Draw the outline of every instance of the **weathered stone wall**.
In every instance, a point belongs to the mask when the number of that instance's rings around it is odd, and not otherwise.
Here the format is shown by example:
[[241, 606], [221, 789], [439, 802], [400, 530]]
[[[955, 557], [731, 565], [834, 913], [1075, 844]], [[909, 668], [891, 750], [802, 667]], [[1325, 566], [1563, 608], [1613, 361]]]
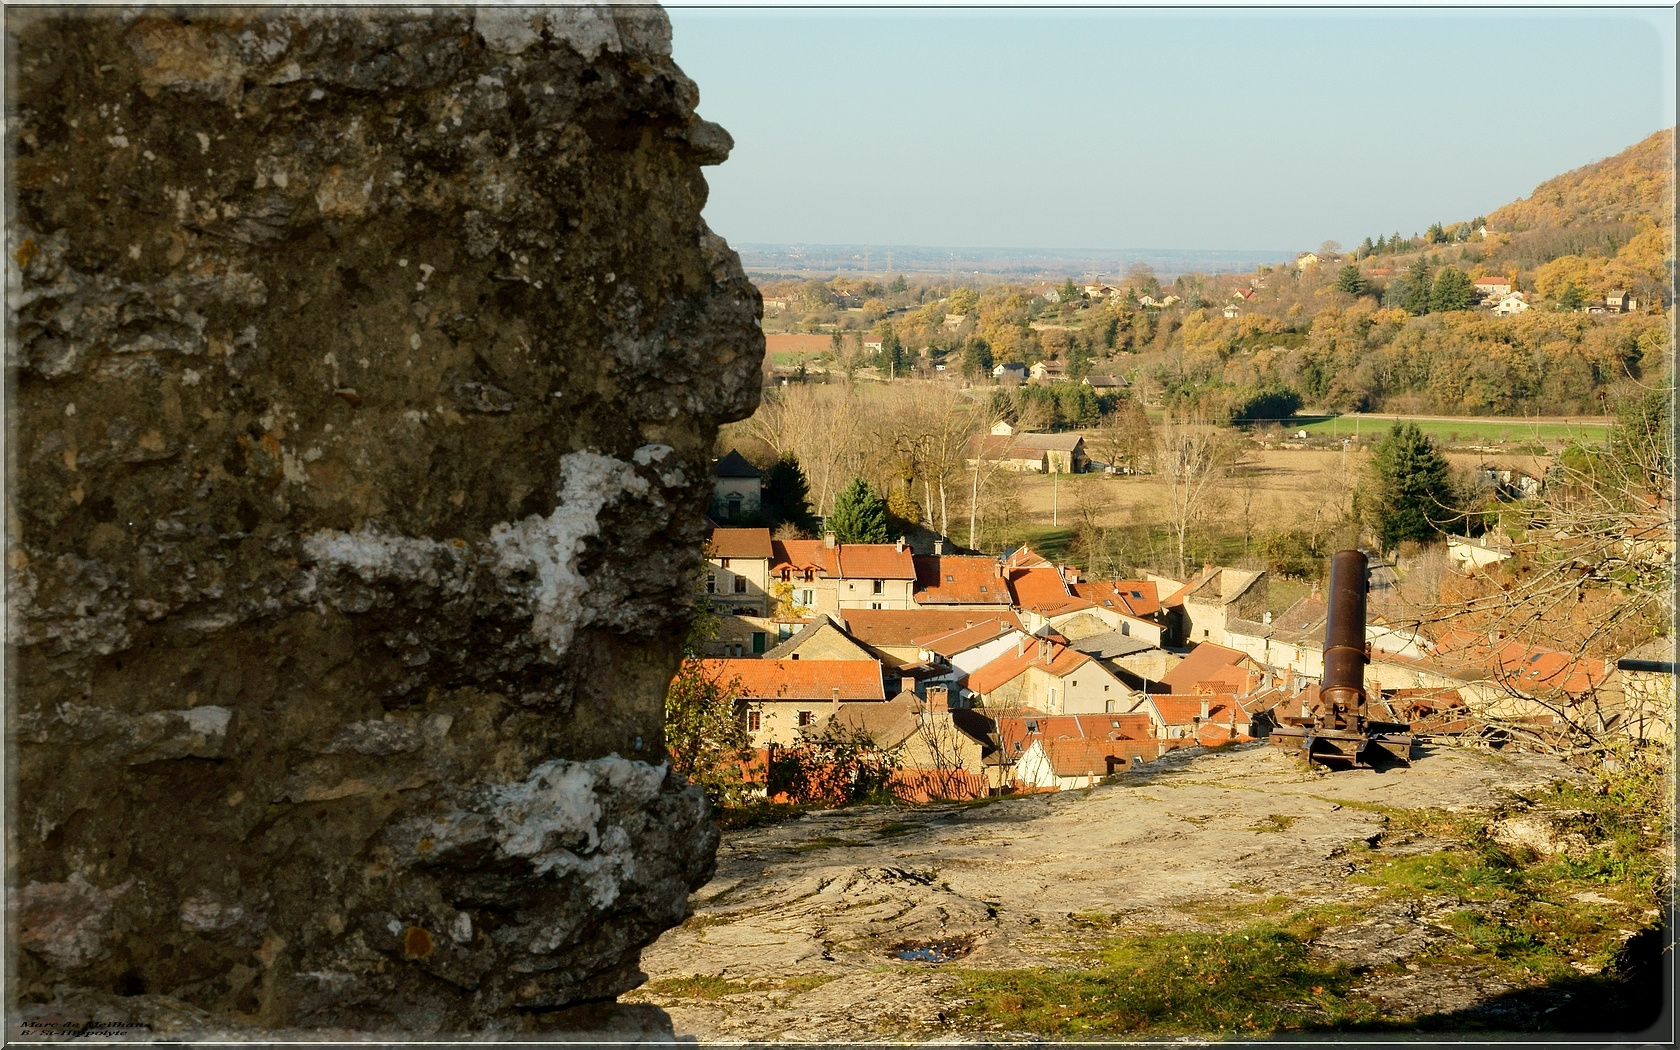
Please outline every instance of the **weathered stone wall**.
[[756, 407], [762, 351], [758, 299], [732, 251], [702, 223], [703, 166], [724, 160], [731, 139], [693, 113], [699, 92], [669, 59], [669, 23], [657, 7], [543, 10], [351, 10], [8, 12], [10, 112], [8, 556], [12, 690], [14, 987], [24, 1005], [72, 994], [164, 1001], [240, 1024], [452, 1031], [528, 1027], [546, 1011], [610, 998], [638, 982], [638, 948], [684, 917], [688, 890], [708, 877], [717, 838], [700, 797], [663, 763], [662, 693], [679, 657], [716, 427]]

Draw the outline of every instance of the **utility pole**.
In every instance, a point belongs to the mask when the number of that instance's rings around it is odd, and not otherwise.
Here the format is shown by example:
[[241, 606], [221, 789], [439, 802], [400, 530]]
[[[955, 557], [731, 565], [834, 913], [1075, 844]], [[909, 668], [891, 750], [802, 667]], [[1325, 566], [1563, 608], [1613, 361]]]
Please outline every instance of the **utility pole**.
[[1058, 473], [1055, 468], [1054, 462], [1052, 460], [1051, 468], [1053, 487], [1053, 527], [1059, 525], [1059, 520], [1058, 513], [1059, 509], [1058, 498]]
[[983, 438], [977, 451], [977, 457], [973, 470], [973, 486], [971, 496], [971, 514], [968, 546], [972, 550], [978, 550], [975, 546], [978, 480], [978, 471], [979, 455], [983, 453], [985, 447]]

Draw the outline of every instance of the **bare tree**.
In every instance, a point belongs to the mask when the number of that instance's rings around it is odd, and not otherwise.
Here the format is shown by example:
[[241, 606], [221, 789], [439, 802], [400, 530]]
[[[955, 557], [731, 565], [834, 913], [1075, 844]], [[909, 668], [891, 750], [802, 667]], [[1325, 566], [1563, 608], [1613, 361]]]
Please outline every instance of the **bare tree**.
[[1191, 530], [1207, 508], [1228, 459], [1228, 436], [1199, 418], [1181, 419], [1169, 414], [1156, 432], [1154, 460], [1156, 473], [1165, 481], [1168, 512], [1176, 540], [1177, 566], [1180, 577], [1187, 573], [1186, 540]]

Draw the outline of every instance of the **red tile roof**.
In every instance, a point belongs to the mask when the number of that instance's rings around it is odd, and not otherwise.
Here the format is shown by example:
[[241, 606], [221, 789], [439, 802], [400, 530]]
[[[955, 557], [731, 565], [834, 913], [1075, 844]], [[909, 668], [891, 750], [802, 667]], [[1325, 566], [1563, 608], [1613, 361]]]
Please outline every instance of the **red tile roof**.
[[1030, 609], [1042, 609], [1046, 607], [1058, 607], [1067, 602], [1073, 597], [1059, 571], [1053, 567], [1009, 569], [1009, 587], [1018, 607]]
[[999, 713], [995, 719], [999, 744], [1011, 758], [1018, 757], [1032, 739], [1042, 737], [1048, 740], [1152, 740], [1151, 722], [1147, 712], [1116, 714], [1049, 715], [1016, 711], [1009, 714]]
[[911, 549], [907, 546], [900, 550], [896, 544], [840, 544], [835, 549], [837, 570], [830, 574], [849, 579], [875, 578], [911, 580], [917, 579]]
[[1073, 583], [1068, 587], [1075, 596], [1107, 608], [1112, 608], [1139, 618], [1152, 618], [1161, 608], [1156, 583], [1148, 581], [1119, 580], [1110, 582]]
[[1208, 721], [1229, 722], [1233, 713], [1239, 722], [1247, 721], [1247, 717], [1232, 696], [1226, 695], [1209, 697], [1204, 696], [1161, 694], [1150, 694], [1146, 701], [1153, 704], [1163, 724], [1175, 726], [1190, 726], [1200, 717], [1203, 702], [1207, 703], [1209, 710]]
[[1197, 683], [1209, 680], [1210, 675], [1220, 669], [1249, 659], [1245, 653], [1213, 643], [1205, 642], [1199, 644], [1175, 667], [1160, 679], [1174, 692], [1189, 693]]
[[772, 572], [778, 575], [783, 568], [791, 569], [795, 577], [802, 577], [804, 569], [812, 569], [817, 575], [827, 575], [828, 560], [826, 556], [828, 552], [822, 540], [772, 540], [773, 553]]
[[722, 558], [763, 559], [772, 559], [774, 554], [770, 532], [767, 528], [720, 528], [713, 529], [709, 542], [711, 556]]
[[916, 640], [917, 646], [942, 656], [949, 657], [990, 641], [1016, 629], [1003, 621], [998, 619], [988, 619], [969, 628], [941, 633]]
[[837, 689], [841, 700], [885, 700], [881, 666], [876, 660], [780, 660], [735, 658], [702, 660], [702, 665], [706, 673], [723, 684], [739, 679], [739, 695], [744, 698], [765, 700], [831, 702]]
[[998, 561], [988, 557], [964, 556], [916, 556], [914, 561], [917, 577], [914, 600], [922, 604], [993, 604], [1008, 606], [1012, 599], [1007, 583], [998, 573]]
[[1514, 689], [1528, 691], [1558, 690], [1576, 697], [1593, 691], [1608, 677], [1610, 662], [1598, 659], [1578, 658], [1563, 652], [1524, 644], [1514, 640], [1492, 639], [1463, 630], [1445, 631], [1437, 645], [1437, 653], [1443, 657], [1469, 663], [1494, 673], [1498, 679]]
[[918, 640], [966, 629], [985, 620], [998, 620], [1011, 629], [1024, 630], [1016, 614], [1004, 610], [979, 612], [975, 611], [938, 609], [881, 610], [847, 609], [842, 612], [848, 633], [861, 642], [878, 647], [913, 647]]
[[1058, 777], [1102, 776], [1125, 769], [1136, 759], [1153, 760], [1160, 749], [1157, 741], [1047, 740], [1042, 745], [1053, 772]]
[[1034, 666], [1056, 677], [1065, 676], [1087, 663], [1094, 662], [1085, 653], [1052, 642], [1048, 647], [1048, 659], [1040, 659], [1040, 645], [1030, 638], [1021, 654], [1012, 652], [1006, 653], [969, 675], [966, 687], [977, 694], [985, 695], [1008, 683]]

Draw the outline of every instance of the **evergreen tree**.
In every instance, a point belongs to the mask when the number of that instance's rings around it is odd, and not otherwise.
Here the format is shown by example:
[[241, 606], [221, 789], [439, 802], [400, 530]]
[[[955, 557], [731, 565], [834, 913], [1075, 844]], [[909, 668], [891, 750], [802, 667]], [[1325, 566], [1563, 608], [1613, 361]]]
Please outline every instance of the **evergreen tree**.
[[1391, 252], [1395, 253], [1399, 253], [1405, 250], [1410, 245], [1406, 245], [1399, 231], [1395, 231], [1392, 235], [1389, 242]]
[[1426, 232], [1426, 238], [1427, 242], [1432, 244], [1445, 242], [1447, 238], [1443, 225], [1437, 221], [1429, 226]]
[[1358, 266], [1349, 264], [1343, 267], [1339, 273], [1336, 285], [1337, 290], [1357, 297], [1364, 294], [1368, 291], [1368, 286], [1363, 274]]
[[834, 532], [840, 543], [888, 543], [887, 508], [885, 502], [863, 479], [855, 476], [835, 498], [833, 510], [826, 523], [828, 530]]
[[990, 376], [994, 366], [994, 362], [990, 347], [984, 338], [977, 335], [970, 336], [964, 345], [962, 355], [962, 371], [965, 376], [971, 378], [985, 378]]
[[1473, 286], [1468, 276], [1455, 267], [1445, 266], [1436, 274], [1430, 293], [1430, 310], [1437, 312], [1442, 312], [1469, 309], [1473, 298]]
[[1429, 312], [1432, 287], [1427, 261], [1420, 256], [1407, 270], [1402, 305], [1410, 313], [1421, 315]]
[[1375, 244], [1374, 253], [1380, 255], [1386, 253], [1388, 249], [1386, 239], [1380, 234]]
[[1356, 251], [1360, 258], [1365, 258], [1370, 256], [1379, 249], [1373, 244], [1372, 240], [1367, 236]]
[[808, 481], [796, 457], [788, 452], [771, 466], [765, 474], [761, 503], [764, 513], [770, 520], [770, 527], [774, 528], [782, 524], [790, 524], [808, 534], [815, 533], [817, 523], [810, 510]]
[[901, 274], [896, 277], [894, 281], [890, 284], [888, 289], [890, 293], [903, 293], [907, 291], [907, 282], [905, 276]]
[[1454, 498], [1447, 461], [1432, 441], [1412, 422], [1397, 422], [1374, 448], [1368, 489], [1360, 502], [1384, 552], [1392, 550], [1405, 540], [1426, 541], [1441, 533], [1454, 516], [1452, 506]]
[[1573, 282], [1569, 282], [1565, 286], [1558, 299], [1558, 304], [1561, 309], [1574, 312], [1581, 309], [1584, 305], [1585, 300], [1581, 291]]
[[1060, 290], [1060, 302], [1070, 304], [1082, 298], [1082, 292], [1075, 284], [1070, 277], [1066, 279]]
[[882, 335], [881, 366], [888, 371], [890, 375], [895, 377], [903, 374], [905, 370], [904, 354], [901, 342], [893, 329], [889, 326]]

